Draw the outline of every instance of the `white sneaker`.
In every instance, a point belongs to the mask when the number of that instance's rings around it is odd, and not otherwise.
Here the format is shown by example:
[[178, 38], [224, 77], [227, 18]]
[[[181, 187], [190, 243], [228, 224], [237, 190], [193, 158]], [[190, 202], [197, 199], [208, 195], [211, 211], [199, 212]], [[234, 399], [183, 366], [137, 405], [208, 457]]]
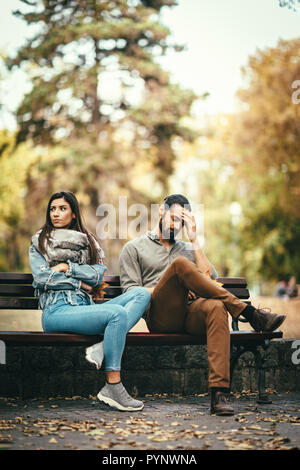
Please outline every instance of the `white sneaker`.
[[95, 364], [97, 369], [100, 369], [104, 358], [104, 348], [103, 341], [99, 342], [101, 343], [97, 343], [87, 348], [86, 349], [86, 355], [85, 357], [87, 361], [93, 364]]

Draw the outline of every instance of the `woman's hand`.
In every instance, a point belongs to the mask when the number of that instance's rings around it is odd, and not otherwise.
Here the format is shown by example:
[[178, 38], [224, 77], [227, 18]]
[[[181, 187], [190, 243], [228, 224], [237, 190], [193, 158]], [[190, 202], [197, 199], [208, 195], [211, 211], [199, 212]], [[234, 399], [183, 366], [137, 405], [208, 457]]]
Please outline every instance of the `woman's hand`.
[[87, 291], [88, 292], [92, 291], [93, 287], [91, 286], [90, 286], [82, 281], [81, 282], [81, 288]]
[[69, 266], [67, 263], [59, 263], [59, 264], [52, 267], [51, 268], [51, 269], [56, 271], [59, 272], [66, 272], [68, 270]]

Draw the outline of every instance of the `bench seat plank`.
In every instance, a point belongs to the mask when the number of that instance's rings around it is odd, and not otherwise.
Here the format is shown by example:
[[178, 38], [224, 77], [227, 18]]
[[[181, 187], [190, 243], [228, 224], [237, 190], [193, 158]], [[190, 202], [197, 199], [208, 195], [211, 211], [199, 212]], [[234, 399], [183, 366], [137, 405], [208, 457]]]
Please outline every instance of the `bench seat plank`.
[[[33, 310], [38, 309], [38, 300], [34, 296], [34, 290], [32, 286], [33, 278], [32, 273], [10, 273], [2, 272], [0, 275], [0, 309], [4, 309]], [[241, 299], [248, 299], [250, 295], [245, 278], [227, 278], [221, 277], [217, 280], [222, 283], [224, 288], [231, 292], [234, 295]], [[104, 300], [97, 301], [97, 303], [102, 303], [122, 293], [120, 286], [120, 277], [116, 275], [106, 275], [104, 278], [105, 282], [110, 285], [105, 289], [105, 296]]]
[[[32, 286], [14, 285], [8, 285], [0, 284], [0, 299], [12, 297], [15, 298], [34, 298], [34, 290]], [[245, 298], [249, 298], [249, 291], [245, 288], [224, 286], [225, 289], [229, 291], [234, 295], [241, 299]], [[105, 298], [114, 298], [122, 293], [121, 287], [109, 287], [105, 289]]]
[[[33, 278], [32, 273], [18, 273], [4, 272], [0, 272], [0, 284], [24, 284], [31, 285], [33, 281]], [[115, 285], [119, 286], [120, 284], [120, 277], [117, 275], [105, 275], [104, 280], [111, 285]], [[242, 278], [232, 278], [235, 279], [244, 279]]]
[[[33, 277], [31, 273], [18, 273], [4, 272], [0, 272], [0, 284], [27, 284], [31, 285], [33, 281]], [[233, 287], [237, 286], [242, 287], [246, 287], [247, 283], [244, 277], [222, 277], [218, 278], [218, 282], [224, 283], [228, 286]], [[117, 275], [105, 275], [104, 280], [108, 283], [113, 286], [113, 285], [120, 286], [120, 277]]]
[[[82, 335], [70, 333], [50, 333], [22, 331], [0, 331], [0, 339], [8, 344], [26, 344], [30, 345], [49, 344], [75, 344], [92, 344], [100, 341], [103, 339], [102, 335]], [[179, 345], [200, 344], [206, 344], [206, 337], [187, 334], [185, 333], [145, 333], [134, 332], [127, 335], [126, 343], [134, 345], [168, 345], [175, 344]], [[276, 330], [273, 332], [266, 332], [262, 333], [253, 331], [231, 331], [230, 334], [232, 344], [236, 344], [248, 342], [259, 343], [267, 339], [282, 338], [282, 331]]]

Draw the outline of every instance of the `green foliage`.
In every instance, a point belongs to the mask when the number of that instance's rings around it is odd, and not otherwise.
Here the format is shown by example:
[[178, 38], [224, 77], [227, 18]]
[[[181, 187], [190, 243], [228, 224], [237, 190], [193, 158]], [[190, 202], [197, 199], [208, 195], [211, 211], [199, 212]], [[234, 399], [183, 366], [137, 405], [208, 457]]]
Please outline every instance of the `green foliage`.
[[234, 169], [230, 161], [231, 151], [228, 140], [228, 133], [230, 136], [230, 122], [226, 116], [219, 116], [206, 120], [205, 126], [201, 125], [197, 131], [200, 137], [190, 144], [184, 144], [179, 147], [179, 153], [177, 170], [172, 178], [172, 192], [182, 192], [189, 197], [196, 217], [199, 235], [204, 236], [203, 243], [203, 249], [216, 268], [220, 276], [243, 276], [245, 272], [243, 264], [243, 253], [240, 248], [240, 240], [239, 233], [241, 221], [238, 226], [233, 225], [233, 220], [231, 212], [231, 203], [241, 200], [240, 187], [235, 175]]
[[[162, 7], [171, 7], [177, 3], [173, 0], [108, 0], [52, 0], [34, 1], [20, 0], [20, 8], [15, 14], [29, 25], [35, 25], [35, 34], [20, 48], [15, 56], [6, 58], [7, 70], [23, 69], [32, 82], [32, 88], [24, 97], [16, 113], [18, 129], [14, 138], [18, 150], [9, 153], [6, 165], [18, 166], [21, 148], [23, 153], [21, 165], [19, 192], [24, 188], [24, 197], [17, 196], [18, 208], [14, 208], [12, 199], [8, 202], [10, 217], [6, 222], [6, 233], [16, 233], [28, 243], [31, 234], [42, 225], [47, 200], [53, 192], [63, 189], [74, 191], [82, 206], [87, 225], [94, 231], [98, 221], [96, 211], [99, 204], [108, 202], [118, 208], [118, 196], [127, 195], [129, 206], [132, 202], [148, 204], [158, 201], [168, 189], [168, 178], [173, 171], [175, 155], [172, 143], [174, 138], [193, 139], [194, 135], [184, 123], [196, 95], [170, 82], [169, 74], [161, 68], [156, 59], [170, 48], [180, 51], [182, 46], [169, 46], [169, 29], [160, 23], [159, 12]], [[27, 262], [27, 254], [19, 245], [14, 249], [19, 256], [13, 260], [7, 256], [12, 247], [3, 248], [2, 267], [13, 269], [23, 269]], [[110, 265], [115, 270], [122, 241], [114, 240], [103, 243]], [[13, 179], [11, 174], [6, 181], [12, 187]], [[35, 155], [34, 164], [28, 155]], [[3, 199], [6, 192], [1, 190]]]
[[299, 5], [300, 1], [298, 0], [279, 0], [279, 3], [280, 7], [286, 7], [292, 10], [296, 11], [297, 5]]
[[16, 151], [15, 145], [15, 136], [10, 134], [5, 130], [0, 132], [0, 146], [1, 150], [0, 161], [0, 224], [1, 228], [0, 239], [0, 270], [6, 270], [19, 269], [23, 264], [23, 260], [27, 258], [28, 254], [24, 248], [24, 238], [22, 241], [22, 224], [30, 228], [30, 220], [26, 211], [25, 200], [27, 189], [27, 177], [37, 160], [37, 154], [31, 150], [26, 144], [20, 145]]
[[299, 51], [300, 39], [279, 42], [277, 47], [259, 51], [254, 57], [250, 57], [248, 64], [243, 70], [249, 86], [238, 93], [245, 110], [238, 114], [232, 124], [232, 137], [237, 157], [232, 159], [239, 178], [245, 182], [245, 188], [243, 204], [247, 224], [243, 231], [244, 249], [249, 252], [253, 249], [260, 249], [260, 258], [257, 267], [262, 276], [270, 279], [293, 273], [300, 278], [300, 265], [298, 256], [300, 221], [300, 200], [299, 196], [300, 160], [298, 123], [300, 118], [300, 108], [293, 98], [295, 80], [299, 77], [300, 67]]
[[[0, 270], [25, 270], [29, 269], [27, 253], [31, 234], [41, 226], [50, 193], [63, 189], [74, 191], [78, 197], [88, 226], [94, 231], [98, 221], [96, 210], [99, 204], [108, 202], [118, 208], [118, 196], [128, 196], [128, 205], [139, 202], [148, 205], [157, 202], [169, 191], [182, 192], [195, 202], [204, 204], [206, 252], [220, 273], [226, 275], [246, 275], [249, 280], [274, 279], [291, 273], [300, 278], [299, 240], [300, 234], [300, 173], [299, 135], [300, 107], [292, 99], [294, 82], [300, 78], [299, 39], [280, 41], [276, 47], [257, 52], [243, 69], [247, 86], [238, 92], [242, 111], [230, 116], [220, 116], [207, 124], [207, 129], [194, 130], [186, 118], [196, 97], [194, 93], [171, 82], [168, 74], [155, 60], [169, 49], [169, 30], [158, 21], [161, 7], [176, 5], [174, 0], [117, 0], [113, 1], [77, 0], [45, 0], [38, 2], [20, 0], [27, 8], [27, 13], [17, 13], [26, 23], [40, 25], [40, 31], [19, 50], [16, 57], [6, 58], [8, 68], [24, 68], [32, 81], [32, 89], [25, 96], [17, 112], [18, 128], [15, 136], [3, 131], [0, 135]], [[117, 260], [123, 240], [107, 240], [103, 244], [111, 271], [117, 271]], [[230, 204], [238, 200], [242, 207], [242, 214], [238, 224], [234, 226], [230, 213]]]
[[[186, 145], [180, 148], [182, 165], [174, 176], [174, 181], [181, 182], [180, 173], [185, 167], [189, 168], [187, 183], [182, 188], [195, 202], [204, 204], [205, 237], [206, 241], [205, 250], [220, 273], [232, 275], [246, 275], [249, 282], [253, 284], [264, 281], [275, 281], [292, 273], [300, 280], [300, 259], [299, 252], [300, 230], [300, 160], [299, 131], [300, 113], [299, 94], [300, 60], [299, 56], [300, 38], [288, 41], [280, 41], [276, 47], [259, 51], [249, 59], [247, 66], [243, 70], [246, 86], [237, 93], [240, 100], [240, 111], [234, 114], [212, 119], [198, 133], [202, 135], [190, 147]], [[238, 201], [243, 209], [237, 226], [232, 224], [230, 206], [232, 201]], [[172, 189], [178, 189], [175, 184]]]
[[[25, 68], [32, 80], [32, 89], [25, 97], [17, 112], [18, 129], [17, 144], [31, 138], [35, 144], [52, 145], [68, 140], [70, 144], [83, 139], [98, 148], [98, 154], [103, 152], [98, 138], [101, 133], [107, 133], [112, 138], [115, 130], [130, 123], [138, 141], [136, 148], [143, 146], [154, 147], [153, 171], [161, 185], [162, 192], [166, 192], [168, 187], [168, 176], [172, 173], [174, 156], [171, 143], [174, 137], [193, 138], [191, 131], [183, 126], [181, 119], [190, 113], [190, 107], [196, 98], [195, 94], [170, 83], [169, 74], [162, 69], [156, 60], [158, 56], [165, 53], [170, 47], [180, 50], [179, 46], [168, 45], [169, 29], [159, 22], [158, 12], [164, 6], [174, 6], [176, 2], [168, 0], [142, 2], [138, 0], [126, 1], [104, 1], [46, 0], [41, 3], [30, 2], [31, 11], [23, 12], [19, 10], [15, 14], [28, 23], [40, 25], [40, 30], [18, 52], [16, 57], [7, 59], [7, 66], [11, 69], [18, 67]], [[109, 94], [105, 92], [105, 81], [113, 79], [115, 90], [111, 87]], [[141, 91], [139, 99], [132, 92], [138, 86]], [[137, 152], [136, 159], [142, 158]], [[86, 154], [87, 161], [91, 155]]]

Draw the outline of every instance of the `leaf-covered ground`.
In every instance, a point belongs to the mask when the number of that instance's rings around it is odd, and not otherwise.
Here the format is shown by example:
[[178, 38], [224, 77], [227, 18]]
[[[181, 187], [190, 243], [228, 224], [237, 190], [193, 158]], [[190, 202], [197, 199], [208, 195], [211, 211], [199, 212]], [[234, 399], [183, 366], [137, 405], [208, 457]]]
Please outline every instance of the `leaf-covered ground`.
[[0, 449], [54, 449], [65, 450], [69, 449], [138, 450], [162, 449], [167, 450], [281, 450], [300, 449], [300, 393], [271, 393], [273, 403], [268, 405], [257, 405], [255, 394], [245, 393], [239, 394], [231, 394], [231, 402], [235, 410], [235, 416], [221, 417], [209, 414], [210, 399], [207, 394], [184, 397], [176, 395], [153, 395], [144, 397], [145, 407], [141, 412], [120, 412], [97, 401], [95, 397], [86, 398], [78, 397], [25, 400], [0, 398]]

